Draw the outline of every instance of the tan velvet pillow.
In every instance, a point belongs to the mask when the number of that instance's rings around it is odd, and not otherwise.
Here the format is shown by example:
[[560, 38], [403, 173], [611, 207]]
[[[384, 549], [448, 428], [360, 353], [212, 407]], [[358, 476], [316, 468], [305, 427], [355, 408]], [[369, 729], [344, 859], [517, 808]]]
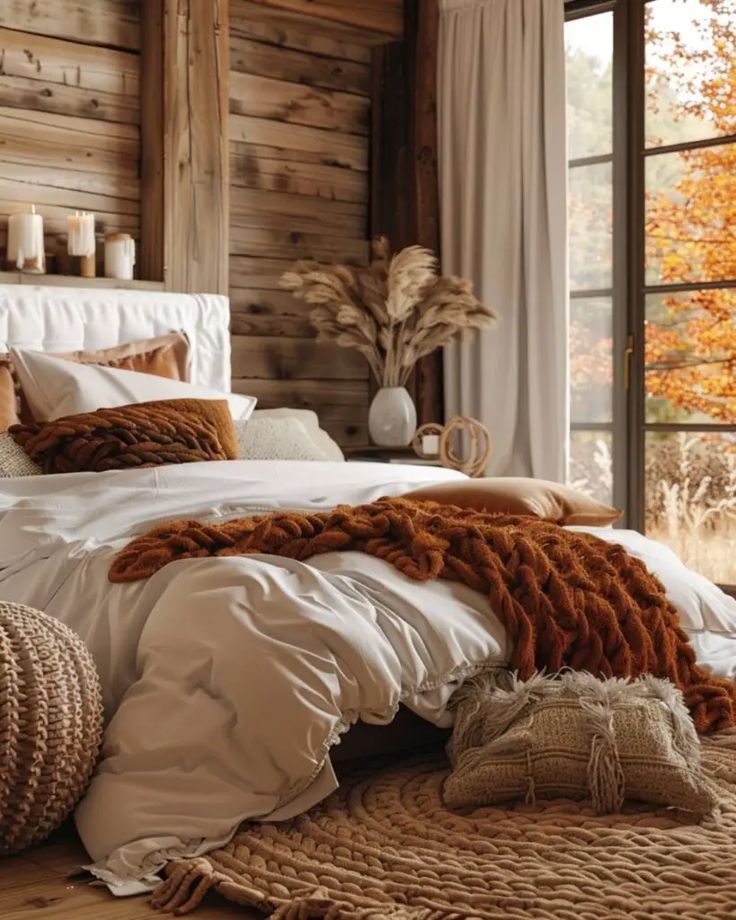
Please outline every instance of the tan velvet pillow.
[[10, 364], [0, 356], [0, 432], [6, 431], [10, 426], [19, 422], [18, 401], [15, 382]]
[[232, 418], [227, 400], [174, 399], [142, 403], [68, 416], [53, 421], [12, 426], [8, 432], [44, 473], [91, 472], [202, 461], [236, 459], [238, 451]]
[[[185, 333], [177, 332], [127, 343], [104, 349], [79, 350], [65, 353], [50, 353], [55, 357], [85, 364], [92, 364], [140, 372], [171, 379], [188, 381], [189, 343]], [[33, 417], [21, 391], [9, 354], [0, 354], [0, 431], [5, 431], [12, 425], [22, 422], [27, 424], [33, 422]]]
[[49, 353], [54, 357], [58, 357], [84, 364], [92, 364], [139, 372], [176, 380], [188, 381], [189, 341], [184, 333], [178, 332], [151, 338], [125, 343], [105, 349], [79, 350], [66, 353]]
[[568, 486], [550, 481], [519, 477], [499, 477], [463, 480], [459, 482], [439, 483], [405, 494], [404, 498], [433, 501], [482, 511], [521, 515], [530, 515], [564, 525], [604, 526], [619, 519], [623, 512], [599, 502]]

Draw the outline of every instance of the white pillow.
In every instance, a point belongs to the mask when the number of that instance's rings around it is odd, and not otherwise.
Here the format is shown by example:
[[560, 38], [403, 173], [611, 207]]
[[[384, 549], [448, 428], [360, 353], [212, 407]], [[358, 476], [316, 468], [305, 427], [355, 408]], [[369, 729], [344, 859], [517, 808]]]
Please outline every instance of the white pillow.
[[179, 381], [139, 372], [73, 362], [40, 352], [21, 349], [11, 349], [12, 360], [21, 386], [35, 420], [40, 422], [108, 407], [112, 407], [157, 400], [183, 398], [228, 399], [233, 419], [248, 419], [256, 403], [255, 397], [224, 392]]
[[249, 460], [287, 460], [324, 461], [329, 459], [316, 445], [303, 425], [295, 417], [276, 418], [260, 417], [234, 423], [239, 449], [239, 458]]
[[11, 435], [6, 432], [0, 432], [0, 478], [6, 478], [41, 474], [41, 469], [14, 440]]
[[280, 408], [254, 410], [252, 418], [293, 418], [299, 421], [303, 426], [316, 445], [323, 453], [327, 459], [340, 462], [344, 461], [344, 455], [339, 446], [325, 430], [320, 427], [319, 419], [317, 413], [311, 410], [286, 407]]

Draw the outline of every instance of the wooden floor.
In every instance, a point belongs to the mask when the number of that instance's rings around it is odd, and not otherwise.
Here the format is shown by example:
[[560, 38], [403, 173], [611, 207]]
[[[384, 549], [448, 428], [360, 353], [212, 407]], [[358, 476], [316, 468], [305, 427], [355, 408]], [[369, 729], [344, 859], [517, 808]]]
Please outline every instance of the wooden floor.
[[[70, 825], [52, 837], [50, 841], [16, 856], [0, 858], [0, 919], [5, 920], [154, 920], [165, 920], [170, 916], [154, 910], [149, 906], [146, 897], [115, 898], [104, 888], [91, 887], [87, 881], [68, 877], [87, 861], [84, 851]], [[248, 920], [264, 915], [228, 903], [213, 895], [192, 916], [193, 920]]]

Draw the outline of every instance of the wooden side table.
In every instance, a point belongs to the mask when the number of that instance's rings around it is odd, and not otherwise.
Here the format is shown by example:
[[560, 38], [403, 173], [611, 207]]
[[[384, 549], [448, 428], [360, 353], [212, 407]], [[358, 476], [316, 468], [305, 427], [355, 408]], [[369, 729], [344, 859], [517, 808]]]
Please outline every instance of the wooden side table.
[[419, 458], [411, 448], [387, 448], [374, 445], [364, 445], [362, 446], [350, 446], [342, 449], [348, 462], [369, 462], [396, 463], [429, 466], [442, 467], [442, 463], [438, 457], [429, 459]]

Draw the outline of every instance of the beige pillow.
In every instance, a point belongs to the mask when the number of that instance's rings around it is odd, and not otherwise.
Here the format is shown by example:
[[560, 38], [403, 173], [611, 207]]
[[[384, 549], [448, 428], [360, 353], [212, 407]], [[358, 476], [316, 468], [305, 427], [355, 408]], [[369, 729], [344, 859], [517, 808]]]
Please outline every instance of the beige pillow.
[[448, 807], [465, 809], [517, 799], [533, 802], [536, 798], [590, 799], [597, 813], [617, 813], [626, 798], [678, 808], [702, 815], [711, 813], [719, 803], [715, 787], [701, 770], [699, 741], [680, 692], [670, 682], [647, 675], [633, 681], [617, 678], [601, 680], [585, 672], [566, 672], [556, 678], [537, 676], [526, 682], [514, 681], [508, 691], [493, 685], [493, 678], [484, 677], [459, 691], [455, 727], [447, 751], [454, 769], [444, 784], [443, 796]]
[[550, 481], [519, 477], [500, 477], [463, 480], [429, 486], [406, 494], [402, 497], [433, 501], [481, 511], [504, 513], [515, 515], [531, 515], [563, 525], [605, 526], [619, 519], [623, 512], [603, 504], [568, 486]]

